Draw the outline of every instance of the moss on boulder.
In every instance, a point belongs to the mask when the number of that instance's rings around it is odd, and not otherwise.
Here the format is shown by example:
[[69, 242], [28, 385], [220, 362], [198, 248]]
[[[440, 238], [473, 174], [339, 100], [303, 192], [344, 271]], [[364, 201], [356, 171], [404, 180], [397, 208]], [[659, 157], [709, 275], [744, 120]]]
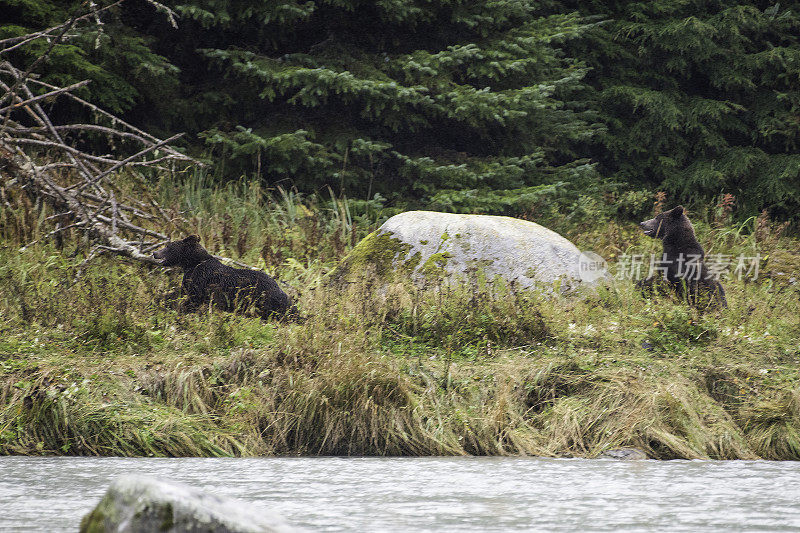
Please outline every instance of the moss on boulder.
[[421, 211], [411, 211], [394, 216], [377, 230], [362, 240], [332, 273], [330, 279], [335, 282], [355, 282], [373, 274], [383, 281], [450, 281], [480, 274], [491, 280], [498, 277], [515, 287], [530, 288], [535, 285], [552, 285], [559, 282], [571, 288], [581, 283], [579, 268], [580, 252], [576, 246], [560, 235], [536, 223], [508, 217], [480, 215], [466, 215]]
[[411, 253], [411, 245], [403, 242], [388, 232], [384, 231], [380, 228], [365, 237], [330, 275], [329, 279], [335, 283], [344, 283], [357, 281], [367, 273], [374, 275], [382, 279], [391, 280], [399, 272], [404, 270], [408, 273], [414, 270], [420, 262], [421, 256], [419, 252]]

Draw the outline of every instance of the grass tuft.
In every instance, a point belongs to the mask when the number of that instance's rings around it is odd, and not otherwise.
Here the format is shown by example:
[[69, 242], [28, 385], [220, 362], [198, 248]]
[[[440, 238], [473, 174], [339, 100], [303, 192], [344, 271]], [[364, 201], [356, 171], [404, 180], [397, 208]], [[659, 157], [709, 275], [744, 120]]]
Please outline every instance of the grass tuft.
[[[667, 297], [644, 300], [628, 279], [572, 296], [513, 292], [478, 278], [465, 286], [416, 287], [402, 283], [380, 284], [363, 275], [339, 288], [319, 283], [348, 252], [381, 221], [374, 208], [323, 195], [303, 197], [290, 190], [265, 191], [259, 184], [243, 182], [214, 188], [199, 174], [178, 185], [160, 183], [158, 197], [169, 213], [181, 214], [210, 250], [264, 268], [297, 296], [303, 320], [278, 322], [209, 311], [182, 315], [162, 304], [163, 295], [176, 287], [180, 274], [103, 256], [84, 265], [85, 247], [79, 235], [66, 233], [57, 240], [46, 239], [50, 212], [19, 197], [0, 216], [0, 454], [203, 456], [288, 454], [361, 455], [528, 455], [593, 457], [614, 446], [636, 446], [653, 458], [800, 459], [800, 291], [786, 270], [800, 249], [797, 239], [769, 233], [768, 221], [758, 219], [736, 227], [700, 220], [694, 224], [708, 253], [753, 253], [781, 259], [757, 279], [725, 280], [730, 309], [699, 312]], [[640, 235], [634, 224], [609, 220], [602, 229], [552, 220], [539, 221], [612, 261], [622, 254], [649, 254], [658, 244]]]

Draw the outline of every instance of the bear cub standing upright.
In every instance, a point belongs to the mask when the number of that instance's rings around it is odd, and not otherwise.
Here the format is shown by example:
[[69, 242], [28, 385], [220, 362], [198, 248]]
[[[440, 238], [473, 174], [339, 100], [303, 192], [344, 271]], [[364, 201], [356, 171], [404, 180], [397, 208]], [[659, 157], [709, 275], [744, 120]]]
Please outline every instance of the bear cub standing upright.
[[705, 252], [697, 240], [691, 223], [686, 215], [682, 206], [678, 206], [671, 210], [660, 213], [655, 218], [639, 223], [645, 235], [663, 240], [663, 256], [658, 265], [662, 275], [652, 276], [636, 284], [647, 292], [651, 292], [661, 277], [665, 284], [694, 305], [713, 307], [719, 306], [727, 307], [724, 289], [704, 263]]
[[262, 318], [266, 319], [276, 315], [283, 315], [293, 309], [291, 300], [280, 288], [275, 280], [262, 271], [234, 268], [224, 265], [204, 249], [199, 243], [200, 238], [195, 234], [181, 240], [168, 243], [164, 248], [155, 252], [153, 256], [163, 266], [177, 266], [183, 269], [182, 293], [187, 299], [182, 308], [187, 311], [194, 311], [210, 303], [221, 310], [240, 312], [253, 306]]

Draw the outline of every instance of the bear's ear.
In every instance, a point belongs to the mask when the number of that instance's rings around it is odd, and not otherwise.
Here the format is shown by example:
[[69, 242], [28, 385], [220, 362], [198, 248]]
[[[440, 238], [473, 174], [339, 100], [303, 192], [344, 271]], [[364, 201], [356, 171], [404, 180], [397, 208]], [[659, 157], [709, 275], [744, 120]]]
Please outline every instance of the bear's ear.
[[189, 245], [193, 245], [199, 243], [200, 239], [201, 238], [197, 235], [191, 235], [182, 240], [184, 241], [183, 242]]
[[684, 212], [684, 208], [681, 204], [672, 210], [672, 215], [676, 217], [677, 217], [681, 216]]

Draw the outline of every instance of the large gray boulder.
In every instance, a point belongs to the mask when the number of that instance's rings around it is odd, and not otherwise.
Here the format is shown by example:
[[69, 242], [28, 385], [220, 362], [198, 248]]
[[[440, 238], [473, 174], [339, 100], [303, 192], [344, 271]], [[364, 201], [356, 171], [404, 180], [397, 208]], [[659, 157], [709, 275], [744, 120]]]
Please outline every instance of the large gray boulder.
[[131, 475], [119, 478], [113, 482], [95, 509], [82, 520], [80, 531], [88, 533], [103, 532], [138, 533], [162, 532], [181, 533], [273, 533], [296, 531], [287, 525], [276, 515], [254, 506], [201, 491], [192, 487], [172, 482], [166, 482], [142, 476]]
[[582, 283], [591, 283], [605, 276], [580, 270], [582, 256], [580, 250], [563, 236], [536, 223], [504, 216], [468, 215], [421, 211], [410, 211], [392, 217], [377, 230], [361, 241], [332, 274], [332, 280], [354, 282], [371, 272], [382, 278], [409, 277], [416, 281], [462, 279], [481, 271], [489, 281], [498, 276], [516, 288], [528, 289], [537, 286], [550, 286], [559, 285], [561, 289], [573, 288]]

